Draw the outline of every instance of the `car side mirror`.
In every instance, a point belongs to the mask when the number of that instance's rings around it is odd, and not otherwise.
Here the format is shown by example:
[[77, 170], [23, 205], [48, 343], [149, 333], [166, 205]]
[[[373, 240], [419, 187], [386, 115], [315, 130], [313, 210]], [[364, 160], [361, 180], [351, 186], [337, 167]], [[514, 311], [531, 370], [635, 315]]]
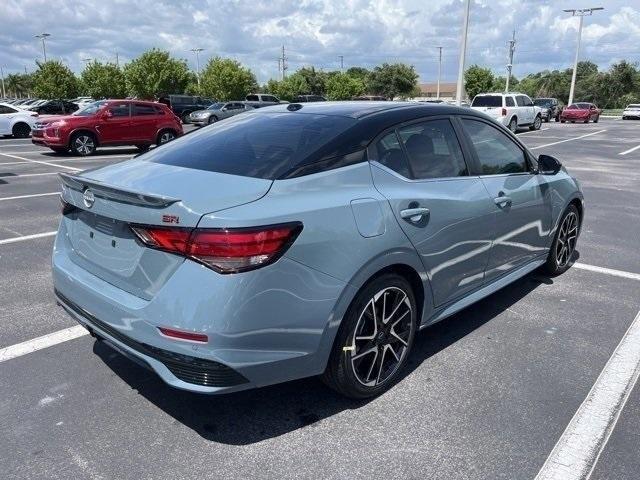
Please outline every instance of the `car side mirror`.
[[561, 162], [553, 156], [541, 154], [538, 158], [538, 172], [542, 174], [553, 175], [557, 174], [560, 170], [562, 166]]
[[110, 110], [106, 110], [103, 116], [104, 118], [108, 119], [113, 117], [113, 112]]
[[227, 107], [223, 107], [222, 106], [221, 111], [227, 111], [228, 110]]

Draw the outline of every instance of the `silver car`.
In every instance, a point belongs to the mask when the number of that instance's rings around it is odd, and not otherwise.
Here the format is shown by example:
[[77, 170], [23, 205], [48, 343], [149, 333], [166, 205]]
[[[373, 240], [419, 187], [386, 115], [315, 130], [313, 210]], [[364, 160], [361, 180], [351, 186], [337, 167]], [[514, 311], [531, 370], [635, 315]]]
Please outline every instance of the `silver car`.
[[228, 118], [253, 109], [254, 108], [239, 101], [237, 102], [222, 102], [214, 103], [204, 110], [199, 110], [191, 113], [189, 119], [190, 119], [190, 123], [201, 126], [207, 125], [223, 119]]

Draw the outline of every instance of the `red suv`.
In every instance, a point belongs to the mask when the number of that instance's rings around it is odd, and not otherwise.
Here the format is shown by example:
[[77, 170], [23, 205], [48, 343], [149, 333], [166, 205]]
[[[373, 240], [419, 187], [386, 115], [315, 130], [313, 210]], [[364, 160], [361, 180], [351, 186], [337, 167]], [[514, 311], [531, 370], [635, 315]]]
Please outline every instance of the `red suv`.
[[37, 122], [32, 132], [32, 140], [34, 144], [46, 146], [59, 153], [63, 153], [71, 150], [74, 154], [84, 156], [93, 154], [98, 146], [111, 146], [134, 145], [142, 151], [146, 150], [153, 144], [163, 144], [183, 134], [181, 122], [165, 104], [131, 100], [105, 100], [92, 103], [68, 116], [44, 118]]

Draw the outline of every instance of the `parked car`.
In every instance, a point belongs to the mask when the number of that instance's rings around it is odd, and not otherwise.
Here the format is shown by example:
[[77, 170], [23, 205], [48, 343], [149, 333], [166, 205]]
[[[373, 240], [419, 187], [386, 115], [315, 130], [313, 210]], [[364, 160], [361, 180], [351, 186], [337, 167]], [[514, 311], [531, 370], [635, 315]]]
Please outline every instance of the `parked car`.
[[640, 119], [640, 104], [629, 104], [624, 110], [622, 115], [622, 119], [624, 120], [631, 119]]
[[601, 111], [595, 104], [586, 102], [578, 102], [570, 105], [563, 110], [560, 116], [560, 120], [563, 124], [567, 121], [574, 123], [577, 121], [588, 123], [591, 119], [594, 123], [598, 123]]
[[219, 102], [211, 105], [206, 109], [192, 112], [190, 116], [190, 123], [202, 126], [210, 124], [233, 116], [253, 109], [254, 108], [242, 102]]
[[361, 398], [380, 394], [402, 377], [417, 331], [447, 317], [542, 266], [554, 276], [570, 268], [582, 220], [583, 198], [579, 185], [554, 157], [533, 154], [510, 131], [471, 109], [404, 102], [321, 102], [263, 108], [225, 120], [223, 128], [204, 128], [131, 160], [75, 174], [62, 173], [63, 216], [53, 250], [52, 275], [58, 303], [97, 338], [152, 368], [169, 386], [201, 393], [224, 393], [316, 375], [344, 395]]
[[0, 136], [5, 135], [11, 135], [16, 138], [25, 138], [29, 136], [33, 127], [35, 126], [35, 121], [38, 114], [34, 112], [27, 111], [6, 103], [0, 103]]
[[541, 114], [542, 118], [545, 122], [549, 122], [552, 118], [558, 123], [562, 109], [560, 102], [555, 98], [537, 98], [533, 100], [533, 104], [541, 108]]
[[499, 123], [507, 127], [514, 133], [520, 128], [527, 127], [531, 130], [539, 130], [542, 123], [542, 112], [540, 107], [534, 105], [533, 101], [527, 95], [519, 93], [483, 93], [475, 96], [471, 104], [471, 109], [482, 112], [493, 118]]
[[69, 100], [70, 102], [74, 103], [80, 107], [84, 107], [88, 104], [95, 102], [96, 100], [91, 97], [85, 96], [81, 97], [79, 97]]
[[267, 106], [277, 105], [283, 103], [276, 96], [268, 94], [250, 94], [245, 97], [245, 101], [244, 103], [254, 108], [259, 108]]
[[67, 115], [72, 113], [79, 109], [78, 105], [74, 103], [63, 100], [50, 100], [32, 107], [28, 109], [36, 112], [41, 115]]
[[352, 100], [357, 101], [387, 101], [387, 98], [383, 96], [369, 95], [364, 95], [362, 96], [357, 96], [352, 99]]
[[190, 114], [195, 111], [202, 110], [208, 108], [214, 101], [210, 99], [203, 98], [198, 96], [178, 95], [169, 95], [159, 99], [159, 102], [168, 106], [173, 112], [177, 116], [181, 119], [184, 124], [189, 123], [190, 119]]
[[99, 146], [134, 145], [141, 151], [145, 151], [153, 144], [162, 145], [183, 134], [181, 122], [166, 105], [152, 102], [125, 100], [102, 100], [89, 105], [71, 115], [55, 118], [43, 119], [37, 122], [32, 133], [32, 142], [37, 145], [41, 145], [51, 148], [54, 152], [63, 153], [68, 151], [81, 156], [93, 155]]
[[328, 100], [324, 97], [319, 95], [299, 95], [294, 98], [294, 103], [299, 103], [320, 102], [324, 102]]

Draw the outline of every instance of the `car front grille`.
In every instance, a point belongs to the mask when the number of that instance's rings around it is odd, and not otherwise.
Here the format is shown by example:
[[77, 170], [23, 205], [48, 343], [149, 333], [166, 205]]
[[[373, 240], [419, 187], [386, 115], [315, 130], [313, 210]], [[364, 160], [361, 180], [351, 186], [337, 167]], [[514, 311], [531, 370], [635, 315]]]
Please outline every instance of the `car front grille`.
[[61, 305], [71, 310], [84, 319], [91, 326], [95, 326], [120, 342], [136, 351], [163, 363], [171, 373], [184, 382], [207, 387], [227, 387], [246, 383], [249, 381], [239, 373], [225, 365], [217, 362], [185, 355], [169, 351], [143, 343], [137, 341], [123, 334], [106, 323], [100, 320], [65, 297], [58, 290], [54, 291]]

